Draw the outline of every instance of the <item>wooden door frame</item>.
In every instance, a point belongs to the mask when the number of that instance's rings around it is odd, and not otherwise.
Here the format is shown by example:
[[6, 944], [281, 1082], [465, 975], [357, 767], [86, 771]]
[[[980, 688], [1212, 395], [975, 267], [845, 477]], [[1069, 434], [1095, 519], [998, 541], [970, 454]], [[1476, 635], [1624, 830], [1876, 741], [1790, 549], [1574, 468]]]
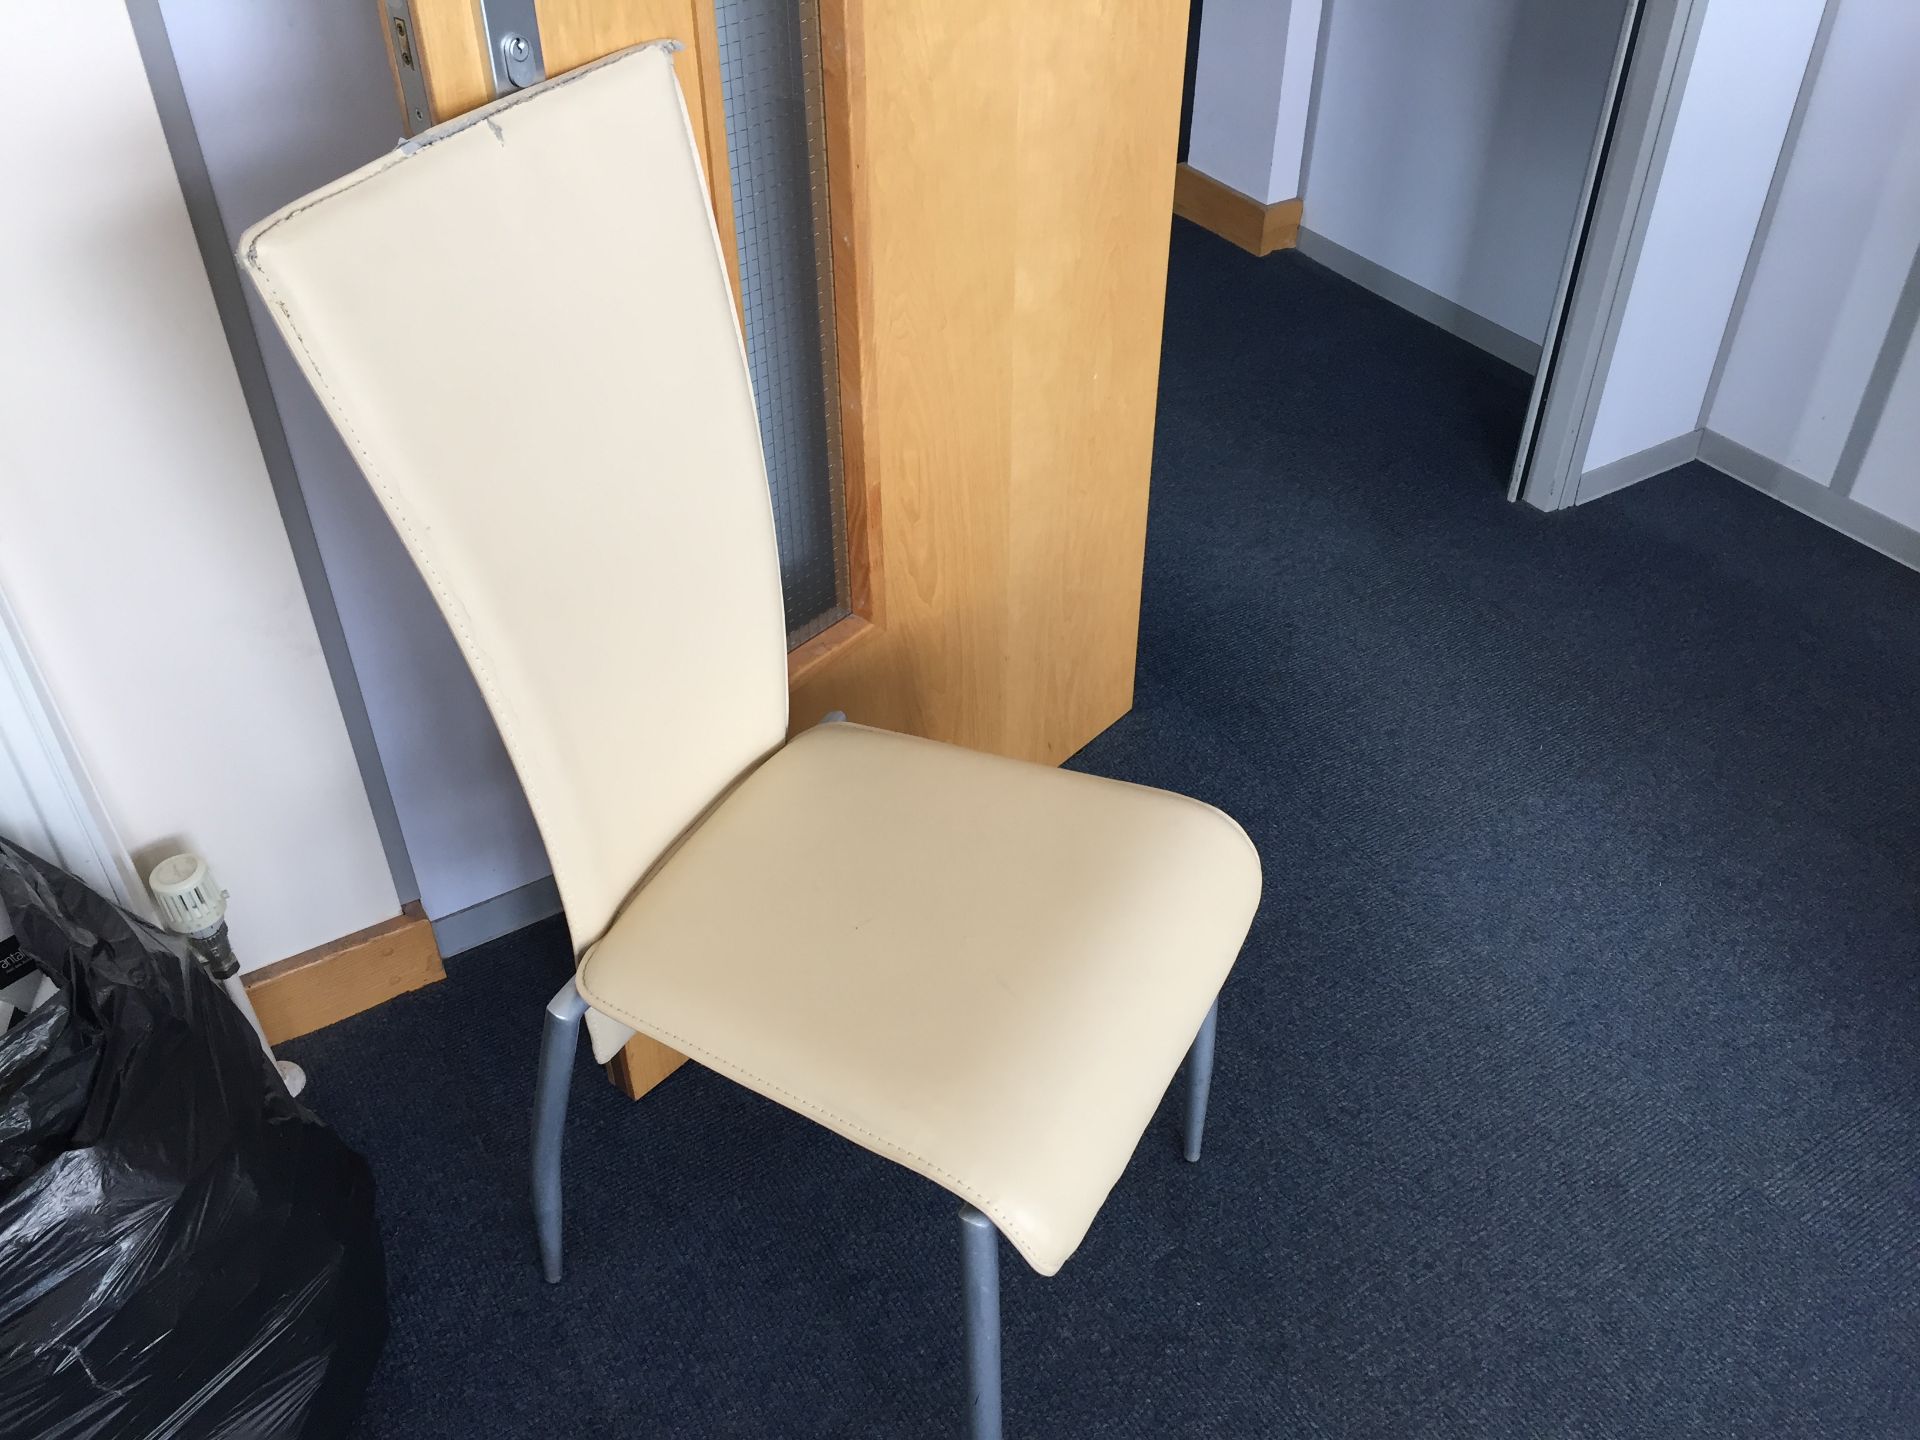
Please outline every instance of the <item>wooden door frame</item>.
[[[866, 195], [857, 158], [864, 153], [866, 117], [860, 0], [818, 0], [821, 75], [828, 174], [828, 219], [843, 512], [850, 613], [789, 653], [789, 692], [829, 674], [840, 657], [884, 625], [881, 508], [876, 468], [870, 464], [865, 418], [870, 413], [867, 360], [872, 347], [872, 298], [869, 274], [860, 251], [869, 230]], [[794, 728], [804, 728], [819, 716], [789, 716]]]

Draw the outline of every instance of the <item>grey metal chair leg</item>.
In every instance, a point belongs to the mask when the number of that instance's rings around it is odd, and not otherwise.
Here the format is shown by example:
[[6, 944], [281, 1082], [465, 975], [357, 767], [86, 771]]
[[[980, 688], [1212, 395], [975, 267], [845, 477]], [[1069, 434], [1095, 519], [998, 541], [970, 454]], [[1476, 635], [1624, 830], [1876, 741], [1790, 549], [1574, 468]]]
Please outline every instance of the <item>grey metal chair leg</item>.
[[1188, 1085], [1185, 1143], [1185, 1158], [1192, 1163], [1200, 1159], [1213, 1065], [1218, 1009], [1218, 998], [1209, 1009], [1191, 1047], [1187, 1063]]
[[998, 1231], [988, 1217], [968, 1205], [960, 1210], [970, 1423], [969, 1440], [1002, 1440], [1001, 1348]]
[[566, 1110], [579, 1033], [587, 1006], [570, 979], [547, 1005], [537, 1077], [532, 1130], [532, 1197], [542, 1268], [547, 1282], [556, 1283], [562, 1278], [562, 1201], [560, 1172]]

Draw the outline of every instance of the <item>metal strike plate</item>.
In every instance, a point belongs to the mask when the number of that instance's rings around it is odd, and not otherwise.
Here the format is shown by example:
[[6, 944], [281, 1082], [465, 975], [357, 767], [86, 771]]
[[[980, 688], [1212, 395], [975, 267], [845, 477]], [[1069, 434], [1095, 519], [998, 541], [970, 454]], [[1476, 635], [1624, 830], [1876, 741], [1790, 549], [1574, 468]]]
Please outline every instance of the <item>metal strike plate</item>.
[[480, 7], [496, 99], [538, 83], [546, 78], [544, 55], [541, 46], [535, 0], [481, 0]]
[[432, 126], [430, 103], [421, 60], [416, 43], [409, 0], [386, 0], [390, 43], [406, 116], [406, 134], [415, 136]]

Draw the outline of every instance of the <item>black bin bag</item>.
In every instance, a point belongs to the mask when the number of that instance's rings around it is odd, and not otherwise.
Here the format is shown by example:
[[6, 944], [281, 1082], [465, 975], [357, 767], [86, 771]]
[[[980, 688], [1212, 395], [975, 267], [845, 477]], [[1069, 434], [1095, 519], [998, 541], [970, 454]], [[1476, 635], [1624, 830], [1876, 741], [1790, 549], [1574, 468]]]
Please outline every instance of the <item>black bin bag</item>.
[[0, 1437], [327, 1437], [345, 1432], [357, 1411], [387, 1333], [384, 1268], [368, 1164], [286, 1091], [243, 1016], [180, 942], [121, 910], [66, 873], [0, 839], [0, 902], [30, 960], [59, 990], [0, 1036]]

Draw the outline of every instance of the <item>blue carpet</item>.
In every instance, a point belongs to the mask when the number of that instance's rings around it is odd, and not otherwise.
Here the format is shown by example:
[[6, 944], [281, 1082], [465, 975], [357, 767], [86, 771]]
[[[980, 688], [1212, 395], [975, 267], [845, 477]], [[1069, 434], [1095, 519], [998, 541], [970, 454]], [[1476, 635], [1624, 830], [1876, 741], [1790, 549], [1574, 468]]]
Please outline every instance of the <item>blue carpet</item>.
[[[1206, 1161], [1183, 1164], [1170, 1100], [1077, 1257], [1051, 1282], [1005, 1260], [1009, 1433], [1015, 1437], [1338, 1436], [1913, 1436], [1920, 1433], [1920, 725], [1920, 578], [1698, 464], [1555, 517], [1508, 505], [1502, 493], [1526, 387], [1522, 375], [1289, 253], [1259, 262], [1183, 224], [1176, 227], [1135, 710], [1073, 762], [1084, 769], [1193, 792], [1240, 817], [1265, 856], [1267, 900], [1225, 995]], [[550, 922], [453, 962], [449, 980], [286, 1048], [314, 1074], [314, 1102], [375, 1165], [390, 1263], [394, 1331], [362, 1427], [377, 1437], [580, 1435], [952, 1437], [960, 1412], [955, 1204], [941, 1191], [692, 1066], [634, 1107], [581, 1064], [568, 1146], [569, 1280], [552, 1290], [537, 1280], [525, 1192], [526, 1124], [541, 1006], [566, 972], [562, 929]]]

